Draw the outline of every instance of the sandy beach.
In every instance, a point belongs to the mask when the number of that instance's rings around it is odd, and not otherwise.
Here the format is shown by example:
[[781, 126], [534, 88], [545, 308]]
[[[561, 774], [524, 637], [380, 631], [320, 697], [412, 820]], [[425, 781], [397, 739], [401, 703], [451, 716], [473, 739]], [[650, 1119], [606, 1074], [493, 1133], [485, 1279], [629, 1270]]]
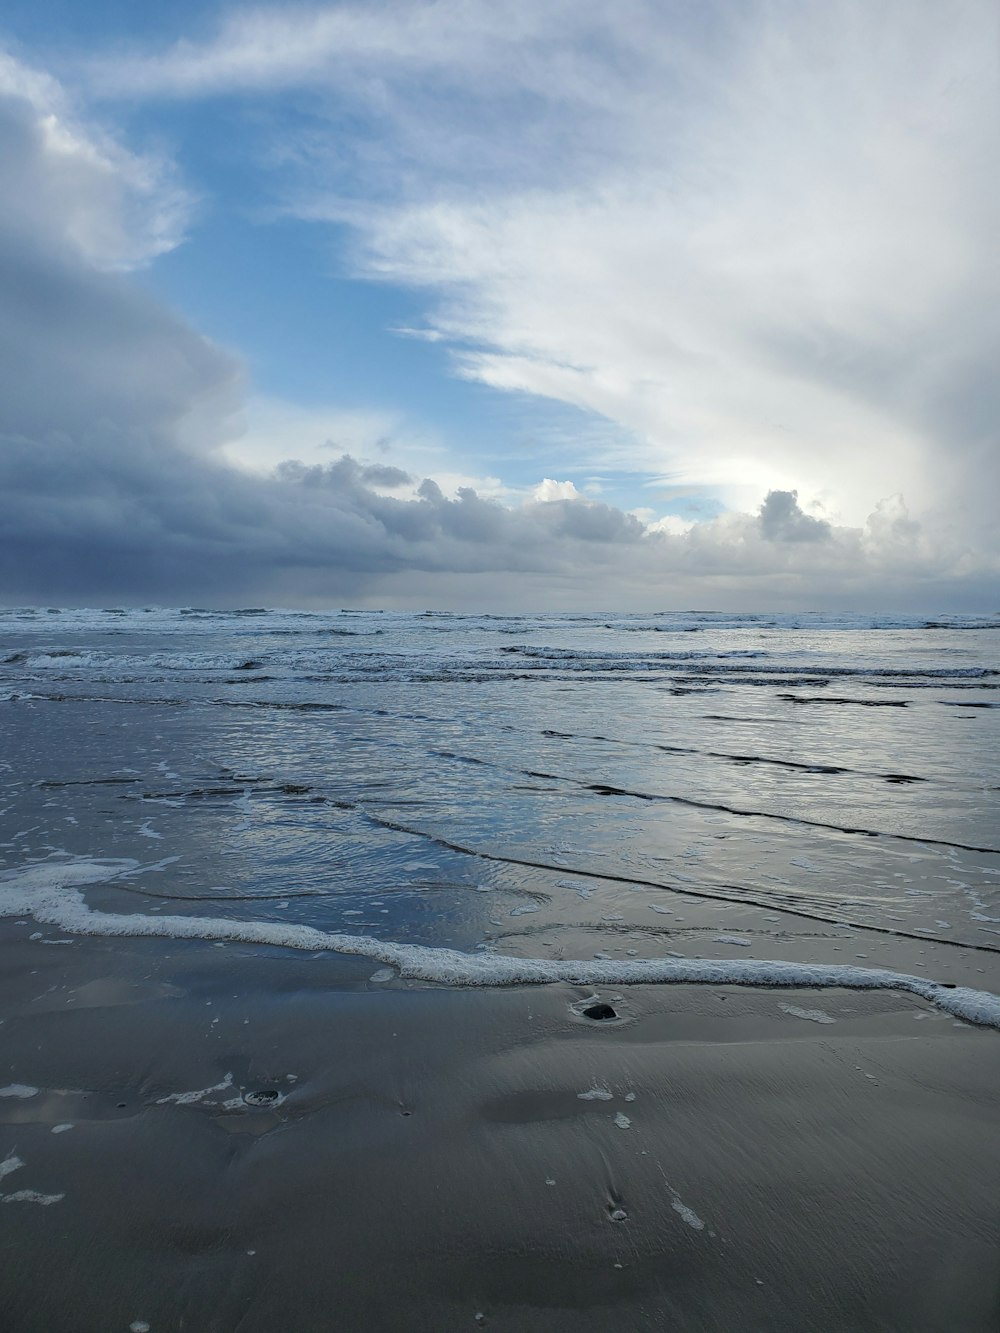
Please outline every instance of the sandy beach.
[[428, 1333], [632, 1333], [995, 1333], [1000, 1324], [1000, 849], [996, 842], [996, 673], [991, 630], [837, 621], [800, 627], [688, 615], [606, 621], [155, 611], [8, 614], [0, 767], [0, 1328], [16, 1333]]
[[80, 938], [70, 947], [26, 941], [27, 927], [2, 923], [2, 1033], [12, 1081], [0, 1097], [4, 1160], [0, 1297], [7, 1327], [28, 1331], [189, 1330], [588, 1330], [994, 1330], [1000, 1312], [1000, 1141], [995, 1130], [1000, 1078], [996, 1031], [962, 1024], [911, 994], [702, 986], [600, 988], [617, 1018], [586, 1018], [590, 988], [564, 985], [459, 991], [373, 976], [370, 961], [210, 943]]

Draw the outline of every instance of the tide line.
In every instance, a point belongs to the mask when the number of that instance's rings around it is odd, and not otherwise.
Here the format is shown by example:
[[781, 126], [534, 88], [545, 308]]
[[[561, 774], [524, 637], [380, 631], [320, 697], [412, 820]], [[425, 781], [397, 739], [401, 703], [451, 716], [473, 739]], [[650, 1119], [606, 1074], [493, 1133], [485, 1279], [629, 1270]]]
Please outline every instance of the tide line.
[[528, 959], [392, 942], [281, 922], [228, 920], [222, 918], [120, 914], [92, 910], [82, 896], [87, 887], [134, 875], [141, 869], [136, 861], [81, 859], [37, 862], [0, 879], [0, 917], [32, 916], [38, 923], [89, 936], [168, 938], [254, 944], [313, 952], [326, 951], [362, 956], [395, 968], [401, 977], [458, 987], [503, 987], [560, 982], [587, 986], [645, 984], [722, 984], [768, 988], [835, 987], [859, 990], [894, 990], [912, 993], [959, 1019], [1000, 1030], [1000, 997], [990, 992], [954, 986], [884, 969], [766, 960], [661, 959], [591, 960]]

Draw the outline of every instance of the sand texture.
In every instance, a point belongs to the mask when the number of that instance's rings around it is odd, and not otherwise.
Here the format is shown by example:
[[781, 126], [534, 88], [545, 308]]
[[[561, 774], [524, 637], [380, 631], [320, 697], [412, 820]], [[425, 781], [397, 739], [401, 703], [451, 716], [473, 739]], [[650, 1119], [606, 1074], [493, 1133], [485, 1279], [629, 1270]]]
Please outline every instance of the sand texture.
[[618, 1018], [595, 1021], [582, 1014], [591, 991], [562, 984], [475, 992], [370, 979], [368, 961], [151, 940], [77, 940], [72, 947], [42, 949], [3, 924], [3, 1036], [12, 1082], [0, 1097], [0, 1156], [20, 1162], [3, 1176], [1, 1301], [8, 1329], [100, 1333], [147, 1323], [151, 1330], [460, 1330], [481, 1327], [510, 1330], [994, 1330], [1000, 1318], [1000, 1067], [997, 1032], [961, 1025], [910, 994], [672, 986], [599, 991]]

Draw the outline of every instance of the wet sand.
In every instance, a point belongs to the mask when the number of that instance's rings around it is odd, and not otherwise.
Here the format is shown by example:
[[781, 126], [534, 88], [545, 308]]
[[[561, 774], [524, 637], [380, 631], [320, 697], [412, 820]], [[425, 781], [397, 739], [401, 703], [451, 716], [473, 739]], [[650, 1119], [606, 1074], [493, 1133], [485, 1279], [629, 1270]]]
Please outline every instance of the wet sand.
[[890, 992], [771, 990], [718, 986], [637, 986], [599, 991], [619, 1017], [596, 1022], [581, 1012], [591, 991], [567, 985], [460, 991], [381, 978], [369, 960], [208, 943], [71, 937], [0, 922], [0, 1013], [5, 1056], [0, 1114], [3, 1327], [49, 1333], [143, 1329], [255, 1333], [267, 1330], [631, 1330], [990, 1330], [1000, 1326], [1000, 1033], [958, 1023], [915, 996]]

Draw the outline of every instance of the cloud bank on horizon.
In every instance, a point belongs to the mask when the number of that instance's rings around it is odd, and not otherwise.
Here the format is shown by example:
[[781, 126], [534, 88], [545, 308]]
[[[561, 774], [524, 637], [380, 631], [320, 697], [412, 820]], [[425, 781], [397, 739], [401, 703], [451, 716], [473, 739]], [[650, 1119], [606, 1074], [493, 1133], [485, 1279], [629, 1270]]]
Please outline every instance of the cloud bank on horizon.
[[[253, 601], [539, 607], [696, 605], [995, 609], [1000, 552], [993, 512], [1000, 489], [1000, 260], [998, 11], [984, 0], [800, 3], [598, 4], [393, 0], [375, 5], [228, 9], [127, 47], [111, 32], [50, 51], [22, 36], [0, 60], [0, 529], [0, 598], [9, 601]], [[439, 351], [440, 399], [423, 397], [410, 433], [382, 403], [323, 401], [324, 384], [275, 400], [255, 382], [267, 353], [213, 342], [151, 278], [181, 245], [196, 256], [206, 209], [225, 217], [230, 180], [203, 170], [185, 137], [220, 123], [239, 124], [240, 209], [280, 247], [279, 221], [318, 228], [359, 291], [408, 293], [422, 320], [384, 329], [385, 349], [415, 340]], [[516, 401], [524, 419], [555, 405], [597, 425], [549, 451], [543, 430], [526, 457], [447, 438], [448, 377]], [[318, 267], [309, 300], [328, 300]]]

